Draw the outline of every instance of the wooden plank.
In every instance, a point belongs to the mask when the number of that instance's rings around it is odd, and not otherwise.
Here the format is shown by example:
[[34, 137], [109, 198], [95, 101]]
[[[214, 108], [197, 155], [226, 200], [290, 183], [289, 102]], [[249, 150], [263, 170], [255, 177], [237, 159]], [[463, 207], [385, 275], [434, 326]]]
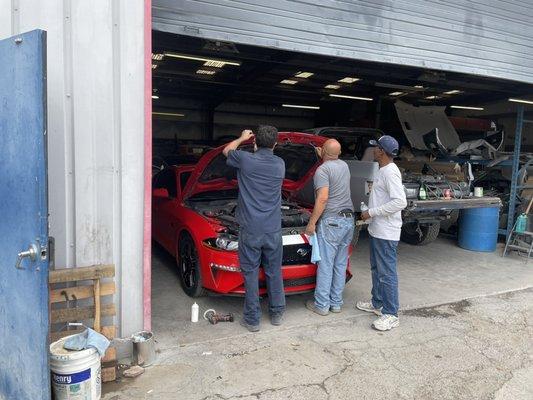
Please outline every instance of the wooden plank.
[[[67, 336], [83, 332], [86, 328], [77, 328], [70, 330], [63, 330], [58, 332], [54, 332], [50, 333], [50, 342], [54, 342], [66, 336]], [[103, 326], [101, 333], [105, 336], [111, 341], [115, 336], [116, 330], [116, 326]]]
[[[85, 285], [76, 287], [57, 289], [52, 289], [50, 292], [50, 299], [51, 303], [57, 303], [66, 301], [66, 295], [69, 300], [80, 300], [94, 297], [94, 285]], [[106, 283], [100, 283], [100, 296], [105, 296], [114, 294], [116, 291], [115, 282], [108, 282]]]
[[117, 370], [116, 366], [111, 366], [113, 367], [109, 367], [103, 368], [101, 370], [101, 376], [102, 382], [108, 382], [115, 381], [117, 377]]
[[[51, 310], [51, 322], [52, 324], [64, 322], [77, 322], [89, 319], [94, 319], [95, 315], [95, 306], [90, 306], [88, 307], [84, 307], [63, 309]], [[116, 316], [116, 311], [115, 304], [106, 304], [101, 306], [101, 317]]]
[[97, 265], [97, 266], [74, 268], [68, 268], [50, 271], [49, 274], [49, 283], [60, 283], [84, 280], [90, 280], [104, 278], [110, 278], [115, 276], [115, 265]]
[[101, 330], [101, 309], [100, 288], [100, 281], [101, 280], [98, 279], [94, 280], [94, 301], [95, 313], [94, 322], [93, 326], [95, 331], [100, 332]]
[[110, 362], [112, 361], [116, 361], [117, 357], [117, 352], [115, 347], [109, 347], [104, 355], [101, 359], [101, 362], [104, 363]]
[[83, 332], [85, 328], [78, 328], [70, 330], [65, 330], [58, 332], [52, 332], [50, 335], [50, 340], [52, 343], [66, 336], [67, 336]]
[[103, 326], [102, 329], [101, 333], [105, 336], [110, 340], [114, 339], [116, 336], [116, 326]]

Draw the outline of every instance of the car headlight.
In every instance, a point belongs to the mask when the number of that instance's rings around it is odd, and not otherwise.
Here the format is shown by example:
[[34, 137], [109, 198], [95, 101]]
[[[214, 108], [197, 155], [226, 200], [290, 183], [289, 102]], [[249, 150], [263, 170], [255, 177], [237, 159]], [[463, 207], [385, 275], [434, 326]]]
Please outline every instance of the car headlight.
[[221, 235], [216, 239], [215, 243], [218, 248], [230, 251], [237, 251], [238, 249], [238, 238], [232, 235]]

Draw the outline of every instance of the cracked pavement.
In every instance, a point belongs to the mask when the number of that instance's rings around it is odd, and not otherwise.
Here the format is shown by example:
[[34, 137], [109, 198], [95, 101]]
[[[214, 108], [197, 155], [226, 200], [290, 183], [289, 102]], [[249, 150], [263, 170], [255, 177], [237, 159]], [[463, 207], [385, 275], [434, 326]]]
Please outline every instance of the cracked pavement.
[[387, 332], [378, 332], [370, 328], [373, 315], [355, 315], [347, 303], [342, 319], [331, 319], [317, 316], [307, 325], [283, 327], [254, 334], [246, 333], [227, 338], [163, 349], [158, 355], [158, 362], [138, 378], [105, 385], [103, 400], [167, 399], [194, 400], [269, 400], [416, 399], [458, 399], [533, 400], [533, 288], [486, 297], [480, 297], [444, 305], [411, 309], [400, 313], [400, 328]]

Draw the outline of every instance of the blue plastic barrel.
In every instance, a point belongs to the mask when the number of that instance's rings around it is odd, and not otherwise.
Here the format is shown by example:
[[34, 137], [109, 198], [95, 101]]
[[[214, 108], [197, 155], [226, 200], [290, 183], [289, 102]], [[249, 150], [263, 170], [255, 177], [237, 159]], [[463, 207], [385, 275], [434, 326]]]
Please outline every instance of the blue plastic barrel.
[[492, 252], [496, 250], [499, 222], [499, 207], [491, 207], [489, 208], [481, 208], [465, 209], [460, 211], [458, 238], [458, 243], [461, 248], [474, 251], [485, 252]]

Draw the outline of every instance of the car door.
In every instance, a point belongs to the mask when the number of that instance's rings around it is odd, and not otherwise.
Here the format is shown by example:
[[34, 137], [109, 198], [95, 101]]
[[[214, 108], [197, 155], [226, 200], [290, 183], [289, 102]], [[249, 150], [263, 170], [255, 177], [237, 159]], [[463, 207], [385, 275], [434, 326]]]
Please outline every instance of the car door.
[[154, 229], [157, 241], [165, 247], [169, 251], [173, 253], [175, 249], [173, 249], [174, 241], [174, 233], [175, 217], [177, 202], [177, 181], [176, 170], [173, 168], [169, 168], [162, 171], [154, 182], [154, 191], [157, 189], [166, 189], [168, 193], [168, 197], [158, 196], [153, 196], [154, 220]]
[[50, 377], [48, 359], [48, 258], [47, 254], [48, 230], [46, 142], [46, 35], [44, 31], [36, 30], [6, 39], [0, 41], [0, 231], [0, 379], [0, 399], [35, 400], [50, 400]]

